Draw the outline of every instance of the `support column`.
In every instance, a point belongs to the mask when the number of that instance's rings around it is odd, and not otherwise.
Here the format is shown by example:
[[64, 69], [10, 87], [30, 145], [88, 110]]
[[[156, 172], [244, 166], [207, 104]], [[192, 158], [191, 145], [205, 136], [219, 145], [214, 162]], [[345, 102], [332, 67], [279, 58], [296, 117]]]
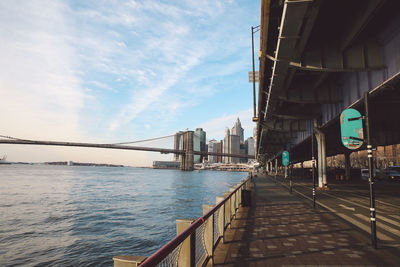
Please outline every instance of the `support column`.
[[278, 172], [278, 160], [276, 157], [275, 162], [275, 176], [277, 176]]
[[344, 154], [345, 162], [345, 177], [346, 181], [349, 181], [351, 177], [351, 167], [350, 156], [351, 152], [347, 151], [346, 150]]
[[317, 158], [318, 168], [318, 187], [321, 188], [326, 188], [327, 186], [327, 173], [326, 169], [327, 165], [326, 158], [326, 146], [325, 135], [320, 129], [319, 131], [318, 125], [316, 120], [314, 120], [314, 124], [315, 134], [317, 142], [317, 146], [318, 154]]

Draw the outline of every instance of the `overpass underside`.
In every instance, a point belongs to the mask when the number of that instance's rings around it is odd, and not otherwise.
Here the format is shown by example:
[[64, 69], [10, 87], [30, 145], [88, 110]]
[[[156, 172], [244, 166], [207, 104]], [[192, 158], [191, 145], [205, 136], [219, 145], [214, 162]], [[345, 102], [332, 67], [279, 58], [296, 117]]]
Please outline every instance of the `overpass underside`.
[[[311, 159], [311, 133], [316, 132], [319, 161], [326, 161], [326, 157], [338, 154], [347, 154], [351, 152], [342, 146], [340, 138], [340, 113], [346, 108], [354, 108], [365, 114], [363, 98], [366, 91], [369, 95], [372, 142], [373, 147], [400, 143], [400, 1], [368, 0], [312, 0], [263, 0], [261, 14], [260, 67], [260, 82], [258, 108], [257, 141], [258, 160], [264, 163], [268, 163], [280, 157], [282, 151], [289, 150], [291, 155], [291, 164]], [[367, 149], [363, 145], [360, 150]]]

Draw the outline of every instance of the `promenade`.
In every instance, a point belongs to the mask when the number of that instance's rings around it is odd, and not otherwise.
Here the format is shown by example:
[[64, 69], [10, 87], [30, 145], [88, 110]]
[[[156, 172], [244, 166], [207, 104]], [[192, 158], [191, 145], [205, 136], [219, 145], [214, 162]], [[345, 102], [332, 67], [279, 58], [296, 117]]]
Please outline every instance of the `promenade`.
[[254, 185], [252, 192], [252, 206], [240, 208], [231, 226], [225, 233], [225, 242], [220, 241], [214, 254], [214, 266], [347, 266], [400, 266], [400, 255], [396, 255], [396, 249], [381, 246], [377, 249], [373, 249], [370, 244], [370, 239], [368, 235], [323, 208], [313, 209], [311, 201], [301, 199], [273, 181], [271, 177], [259, 176], [253, 179]]

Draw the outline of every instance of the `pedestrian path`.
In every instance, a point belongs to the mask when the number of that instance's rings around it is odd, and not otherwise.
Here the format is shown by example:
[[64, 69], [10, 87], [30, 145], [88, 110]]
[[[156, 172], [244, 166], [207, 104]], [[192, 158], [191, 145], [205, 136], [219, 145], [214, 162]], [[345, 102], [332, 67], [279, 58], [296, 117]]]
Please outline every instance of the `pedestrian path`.
[[281, 186], [274, 183], [271, 177], [259, 176], [253, 179], [254, 185], [252, 193], [252, 207], [241, 207], [230, 228], [225, 232], [225, 242], [220, 241], [214, 254], [214, 266], [318, 266], [322, 265], [351, 266], [400, 266], [400, 256], [395, 255], [396, 251], [389, 248], [380, 248], [376, 250], [371, 247], [369, 237], [349, 224], [343, 221], [327, 210], [321, 209], [314, 210], [310, 204], [291, 194]]

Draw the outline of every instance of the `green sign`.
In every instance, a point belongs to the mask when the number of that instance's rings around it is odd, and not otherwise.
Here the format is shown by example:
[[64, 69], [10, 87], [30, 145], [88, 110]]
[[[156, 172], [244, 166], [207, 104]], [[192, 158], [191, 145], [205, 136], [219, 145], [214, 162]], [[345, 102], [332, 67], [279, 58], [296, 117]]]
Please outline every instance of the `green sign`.
[[283, 151], [282, 154], [282, 165], [284, 166], [288, 166], [289, 164], [289, 152], [287, 151]]
[[364, 139], [363, 132], [363, 128], [362, 117], [359, 111], [352, 109], [347, 109], [342, 112], [340, 117], [341, 135], [341, 139], [343, 144], [346, 148], [354, 150], [360, 148], [363, 144]]

